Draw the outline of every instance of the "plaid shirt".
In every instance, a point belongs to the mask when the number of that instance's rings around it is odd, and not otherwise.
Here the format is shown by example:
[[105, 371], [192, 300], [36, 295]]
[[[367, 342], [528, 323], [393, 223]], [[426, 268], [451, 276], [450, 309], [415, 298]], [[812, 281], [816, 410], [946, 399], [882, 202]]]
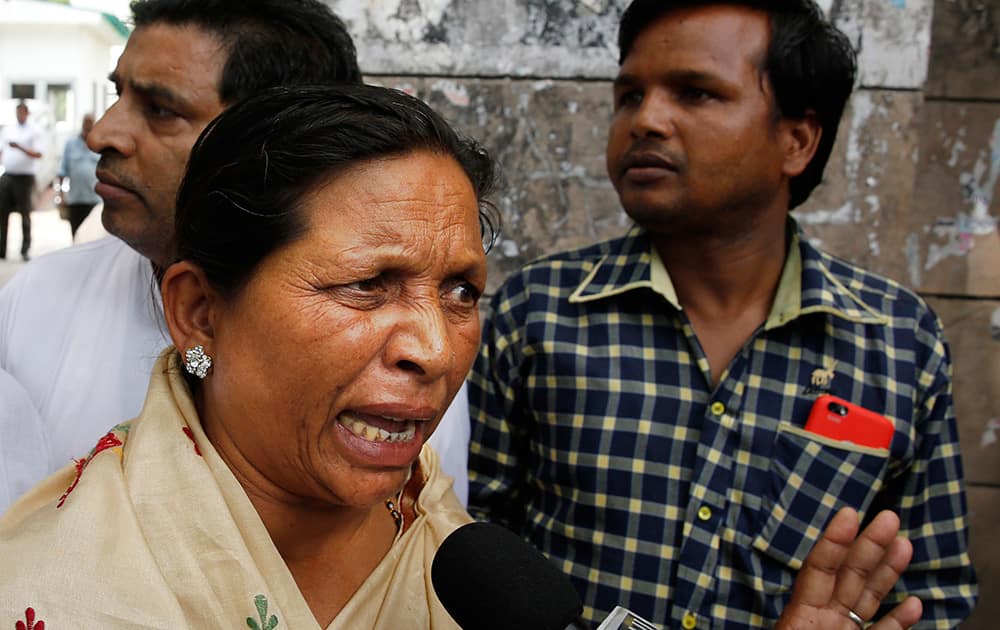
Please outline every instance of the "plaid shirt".
[[[896, 511], [914, 548], [914, 560], [878, 616], [910, 592], [924, 601], [923, 628], [952, 628], [970, 613], [978, 590], [967, 550], [966, 503], [950, 383], [950, 362], [939, 320], [921, 299], [894, 283], [816, 250], [792, 226], [792, 243], [770, 316], [740, 351], [713, 389], [708, 362], [643, 229], [634, 227], [625, 237], [539, 260], [510, 277], [492, 301], [481, 352], [470, 377], [469, 392], [473, 426], [470, 459], [470, 509], [475, 517], [502, 522], [534, 543], [573, 579], [584, 600], [586, 618], [599, 621], [618, 603], [669, 629], [770, 627], [786, 603], [798, 568], [836, 509], [853, 505], [866, 521], [884, 507]], [[896, 430], [889, 449], [866, 448], [819, 437], [803, 429], [816, 396], [826, 391], [892, 419]]]

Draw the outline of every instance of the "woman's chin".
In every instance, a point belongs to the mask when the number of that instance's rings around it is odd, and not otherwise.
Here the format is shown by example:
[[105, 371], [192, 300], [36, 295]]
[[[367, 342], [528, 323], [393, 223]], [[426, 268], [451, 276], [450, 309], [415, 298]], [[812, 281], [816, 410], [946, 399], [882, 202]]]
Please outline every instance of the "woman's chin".
[[332, 506], [348, 507], [352, 509], [373, 507], [384, 509], [386, 500], [393, 500], [407, 482], [409, 472], [407, 468], [402, 470], [387, 470], [380, 472], [355, 472], [348, 487], [334, 488], [329, 489], [337, 496]]

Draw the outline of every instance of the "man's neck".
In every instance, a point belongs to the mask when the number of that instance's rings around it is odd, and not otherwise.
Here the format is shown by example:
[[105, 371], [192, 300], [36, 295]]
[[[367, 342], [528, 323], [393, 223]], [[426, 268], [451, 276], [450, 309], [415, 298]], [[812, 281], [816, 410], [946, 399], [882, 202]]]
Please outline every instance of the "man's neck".
[[754, 303], [764, 300], [770, 302], [776, 292], [787, 251], [785, 233], [779, 233], [768, 239], [729, 243], [718, 241], [687, 241], [683, 242], [654, 240], [654, 244], [669, 274], [681, 305], [685, 310], [712, 311], [739, 311]]
[[733, 358], [768, 317], [777, 291], [787, 253], [786, 223], [784, 217], [776, 217], [737, 235], [722, 232], [695, 238], [690, 235], [652, 235], [652, 241], [668, 272], [680, 304], [692, 325], [711, 366], [713, 385], [717, 383]]

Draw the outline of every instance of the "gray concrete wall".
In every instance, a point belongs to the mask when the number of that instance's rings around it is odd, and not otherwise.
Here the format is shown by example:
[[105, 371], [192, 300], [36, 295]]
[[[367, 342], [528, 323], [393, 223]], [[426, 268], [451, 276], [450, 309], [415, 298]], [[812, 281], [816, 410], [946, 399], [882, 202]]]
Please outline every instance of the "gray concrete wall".
[[[956, 397], [972, 514], [972, 553], [980, 574], [984, 596], [979, 609], [963, 628], [992, 629], [1000, 602], [989, 594], [1000, 592], [1000, 550], [988, 540], [1000, 500], [1000, 342], [991, 338], [990, 323], [1000, 308], [1000, 238], [997, 231], [1000, 136], [1000, 0], [821, 0], [821, 4], [859, 47], [860, 83], [845, 115], [825, 180], [797, 215], [813, 239], [828, 250], [923, 292], [941, 316], [953, 349]], [[505, 226], [502, 240], [490, 257], [491, 288], [513, 269], [539, 255], [623, 233], [627, 223], [604, 172], [604, 145], [610, 113], [610, 81], [617, 69], [616, 25], [627, 0], [328, 0], [358, 39], [362, 67], [372, 81], [408, 90], [433, 104], [458, 126], [483, 142], [499, 158], [505, 175], [498, 202]]]
[[[331, 7], [349, 23], [352, 32], [357, 36], [364, 70], [372, 74], [611, 79], [615, 75], [617, 63], [616, 28], [626, 0], [327, 0]], [[909, 89], [918, 88], [925, 82], [933, 0], [820, 0], [820, 5], [832, 15], [840, 27], [859, 45], [863, 85]]]
[[981, 579], [981, 602], [964, 629], [983, 630], [995, 628], [1000, 614], [1000, 549], [991, 539], [997, 528], [1000, 505], [1000, 234], [996, 228], [1000, 209], [1000, 25], [1000, 0], [938, 0], [935, 5], [928, 76], [924, 91], [924, 105], [920, 118], [920, 151], [912, 210], [901, 227], [905, 240], [909, 282], [933, 298], [931, 303], [941, 316], [953, 351], [956, 400], [971, 512], [971, 552]]

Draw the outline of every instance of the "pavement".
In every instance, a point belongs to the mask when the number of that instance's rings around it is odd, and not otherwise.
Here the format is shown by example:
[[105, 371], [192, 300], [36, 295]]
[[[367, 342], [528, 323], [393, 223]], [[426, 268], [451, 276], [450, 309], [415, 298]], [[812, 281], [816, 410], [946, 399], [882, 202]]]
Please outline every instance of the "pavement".
[[[53, 207], [38, 209], [32, 212], [32, 245], [28, 256], [36, 258], [48, 252], [67, 247], [72, 245], [71, 233], [69, 223], [60, 218], [58, 210]], [[21, 217], [17, 214], [12, 214], [8, 216], [9, 224], [7, 251], [7, 258], [0, 261], [0, 287], [24, 266], [20, 253], [22, 239], [21, 230]]]

